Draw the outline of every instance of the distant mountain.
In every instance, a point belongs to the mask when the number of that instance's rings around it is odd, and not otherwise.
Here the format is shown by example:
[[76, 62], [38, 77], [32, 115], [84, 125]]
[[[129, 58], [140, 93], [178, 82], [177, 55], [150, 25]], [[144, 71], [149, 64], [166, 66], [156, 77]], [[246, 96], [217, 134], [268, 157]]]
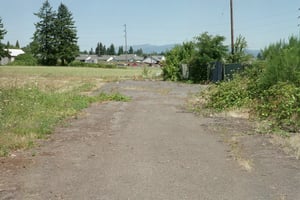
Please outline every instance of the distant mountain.
[[176, 44], [159, 45], [143, 44], [141, 45], [134, 45], [132, 46], [134, 50], [135, 51], [139, 49], [142, 49], [144, 53], [148, 54], [153, 53], [158, 53], [165, 52], [172, 49]]

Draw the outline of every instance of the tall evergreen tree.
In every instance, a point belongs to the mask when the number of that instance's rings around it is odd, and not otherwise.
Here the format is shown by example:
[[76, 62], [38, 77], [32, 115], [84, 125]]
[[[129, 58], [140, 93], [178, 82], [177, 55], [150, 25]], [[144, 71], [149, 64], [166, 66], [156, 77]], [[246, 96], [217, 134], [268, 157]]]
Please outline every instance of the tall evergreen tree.
[[101, 51], [100, 47], [100, 43], [98, 42], [96, 47], [95, 50], [95, 54], [99, 56], [100, 56], [100, 51]]
[[39, 60], [40, 64], [47, 65], [56, 65], [57, 63], [58, 58], [57, 45], [57, 41], [55, 37], [56, 33], [56, 29], [55, 24], [56, 14], [52, 9], [50, 3], [46, 0], [43, 4], [39, 11], [40, 12], [33, 14], [35, 15], [41, 20], [35, 24], [36, 30], [33, 37], [33, 41], [36, 45], [34, 49], [32, 49], [33, 51], [34, 56]]
[[6, 49], [12, 48], [11, 47], [9, 40], [8, 42], [7, 40]]
[[123, 46], [120, 46], [118, 50], [118, 55], [124, 54]]
[[68, 64], [69, 63], [73, 61], [79, 53], [79, 48], [77, 44], [77, 33], [74, 20], [73, 21], [72, 13], [68, 10], [67, 6], [62, 3], [61, 3], [58, 9], [57, 16], [55, 22], [56, 33], [55, 36], [57, 41], [56, 45], [57, 43], [58, 56], [60, 60], [62, 65]]
[[94, 53], [94, 51], [92, 47], [89, 52], [89, 55], [93, 55]]
[[7, 51], [5, 49], [5, 45], [2, 44], [1, 41], [2, 40], [4, 39], [4, 35], [8, 32], [4, 29], [4, 26], [2, 22], [2, 18], [0, 16], [0, 59], [8, 55]]
[[134, 52], [133, 47], [131, 45], [128, 52], [129, 54], [133, 54]]
[[135, 53], [136, 54], [139, 56], [143, 56], [143, 51], [141, 47], [140, 49], [136, 50]]
[[116, 54], [114, 45], [112, 43], [107, 51], [107, 54], [111, 55], [115, 55]]
[[100, 55], [106, 55], [107, 53], [107, 51], [106, 46], [101, 43], [100, 44]]
[[17, 39], [15, 46], [18, 50], [20, 48], [19, 41]]

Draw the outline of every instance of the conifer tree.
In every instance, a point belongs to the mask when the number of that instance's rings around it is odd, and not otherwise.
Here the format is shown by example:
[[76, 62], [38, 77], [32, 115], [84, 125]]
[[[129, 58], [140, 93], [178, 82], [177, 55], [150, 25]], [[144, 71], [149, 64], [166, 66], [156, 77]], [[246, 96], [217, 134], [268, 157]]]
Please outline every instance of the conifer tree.
[[15, 47], [18, 49], [20, 48], [19, 41], [17, 39]]
[[57, 41], [55, 37], [56, 33], [56, 29], [55, 24], [56, 14], [52, 9], [50, 3], [46, 0], [43, 4], [39, 11], [40, 12], [33, 14], [35, 15], [41, 20], [35, 24], [36, 30], [33, 37], [33, 41], [36, 45], [33, 51], [34, 56], [37, 58], [40, 63], [40, 64], [47, 65], [56, 65], [57, 63], [58, 58], [57, 45]]
[[107, 50], [107, 54], [111, 55], [115, 55], [116, 54], [114, 45], [112, 43], [109, 48]]
[[133, 47], [131, 45], [128, 52], [129, 54], [133, 54], [134, 52]]
[[8, 32], [4, 29], [4, 26], [2, 22], [2, 18], [0, 16], [0, 59], [8, 55], [7, 51], [5, 49], [5, 45], [2, 44], [1, 41], [2, 40], [4, 39], [4, 35]]
[[118, 50], [118, 55], [124, 54], [123, 46], [120, 46]]
[[56, 45], [57, 43], [58, 56], [60, 60], [62, 65], [66, 65], [76, 59], [75, 58], [79, 53], [79, 48], [77, 44], [77, 33], [74, 20], [73, 21], [72, 13], [68, 10], [67, 6], [62, 3], [61, 3], [58, 9], [57, 16], [55, 22], [56, 33], [55, 36], [57, 41]]

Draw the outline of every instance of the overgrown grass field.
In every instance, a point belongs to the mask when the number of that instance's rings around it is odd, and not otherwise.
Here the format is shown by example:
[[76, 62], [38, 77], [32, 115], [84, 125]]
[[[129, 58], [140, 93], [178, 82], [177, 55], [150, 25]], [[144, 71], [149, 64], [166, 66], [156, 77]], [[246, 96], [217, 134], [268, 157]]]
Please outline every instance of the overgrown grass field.
[[[107, 81], [114, 81], [124, 79], [139, 79], [143, 77], [144, 73], [144, 69], [140, 68], [113, 69], [56, 67], [0, 67], [0, 156], [6, 156], [13, 150], [31, 148], [34, 144], [36, 139], [44, 137], [51, 133], [57, 125], [67, 118], [76, 116], [80, 110], [89, 106], [91, 103], [111, 100], [120, 101], [126, 101], [130, 99], [120, 94], [100, 94], [96, 96], [89, 95], [92, 90], [99, 87]], [[153, 76], [159, 73], [161, 69], [153, 68], [149, 68], [148, 75]]]

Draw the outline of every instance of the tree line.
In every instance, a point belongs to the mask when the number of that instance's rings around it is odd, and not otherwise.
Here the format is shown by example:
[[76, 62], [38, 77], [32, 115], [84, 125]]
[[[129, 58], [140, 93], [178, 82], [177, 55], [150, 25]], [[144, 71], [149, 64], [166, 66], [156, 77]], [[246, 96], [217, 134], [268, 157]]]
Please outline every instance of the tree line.
[[114, 44], [109, 45], [111, 46], [106, 47], [102, 42], [98, 42], [95, 49], [95, 51], [92, 47], [89, 52], [85, 51], [81, 53], [85, 54], [96, 55], [100, 56], [107, 55], [115, 55], [130, 54], [136, 54], [140, 56], [143, 56], [144, 54], [142, 49], [141, 48], [135, 51], [134, 50], [132, 46], [129, 47], [129, 50], [127, 50], [127, 53], [123, 46], [119, 46], [117, 51], [116, 48]]
[[[67, 6], [62, 3], [59, 6], [57, 11], [53, 10], [53, 9], [48, 0], [46, 0], [38, 12], [33, 14], [39, 18], [39, 20], [35, 25], [36, 30], [35, 31], [32, 38], [32, 42], [26, 47], [26, 52], [31, 54], [36, 59], [39, 64], [46, 65], [66, 65], [73, 61], [79, 53], [79, 47], [77, 44], [77, 40], [78, 40], [76, 27], [73, 18], [72, 14], [67, 7]], [[4, 28], [1, 17], [0, 20], [0, 59], [9, 55], [5, 48], [18, 47], [19, 43], [18, 40], [15, 46], [10, 45], [9, 42], [6, 46], [3, 44], [1, 42], [7, 32]]]
[[[38, 12], [33, 14], [39, 18], [39, 20], [35, 25], [35, 31], [32, 38], [32, 42], [28, 46], [24, 48], [26, 53], [31, 55], [23, 56], [27, 59], [35, 60], [38, 64], [50, 66], [53, 65], [68, 65], [79, 55], [80, 51], [77, 42], [78, 40], [76, 26], [71, 13], [65, 4], [61, 3], [59, 6], [57, 11], [54, 11], [48, 0], [45, 0]], [[92, 47], [89, 52], [85, 51], [81, 53], [96, 55], [100, 56], [105, 55], [136, 54], [140, 56], [144, 56], [143, 50], [139, 49], [135, 51], [131, 45], [128, 50], [124, 50], [123, 46], [119, 46], [117, 50], [113, 43], [107, 47], [100, 42], [98, 42], [94, 50]], [[1, 43], [4, 37], [7, 32], [4, 28], [1, 17], [0, 20], [0, 59], [9, 55], [5, 49], [14, 48], [20, 48], [19, 41], [16, 42], [16, 45], [11, 45], [8, 41], [6, 45]]]

